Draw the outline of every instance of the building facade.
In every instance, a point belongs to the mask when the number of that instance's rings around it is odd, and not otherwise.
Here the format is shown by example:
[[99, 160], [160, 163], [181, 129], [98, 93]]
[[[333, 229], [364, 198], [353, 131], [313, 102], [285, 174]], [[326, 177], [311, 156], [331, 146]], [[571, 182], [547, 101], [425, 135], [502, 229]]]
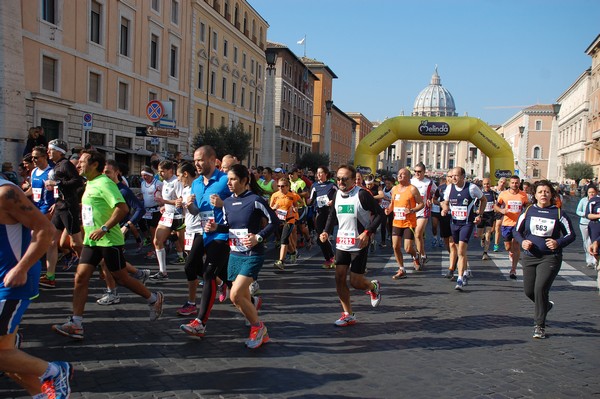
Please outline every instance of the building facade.
[[590, 75], [589, 104], [588, 121], [586, 136], [585, 161], [593, 167], [595, 172], [596, 177], [600, 176], [600, 35], [598, 35], [585, 51], [591, 58], [592, 65]]
[[333, 104], [330, 117], [331, 121], [331, 152], [329, 152], [330, 160], [330, 166], [331, 170], [336, 170], [341, 165], [348, 165], [352, 159], [352, 151], [353, 139], [356, 122], [349, 116], [336, 106]]
[[355, 121], [355, 130], [353, 134], [353, 142], [351, 146], [351, 159], [354, 160], [355, 150], [361, 140], [373, 130], [373, 123], [365, 116], [359, 112], [347, 112], [346, 114]]
[[577, 162], [585, 162], [586, 141], [588, 129], [589, 97], [591, 73], [591, 69], [588, 69], [578, 77], [578, 79], [562, 94], [558, 97], [557, 102], [561, 104], [560, 115], [558, 122], [557, 153], [558, 162], [556, 163], [558, 180], [562, 182], [565, 180], [564, 171], [565, 166]]

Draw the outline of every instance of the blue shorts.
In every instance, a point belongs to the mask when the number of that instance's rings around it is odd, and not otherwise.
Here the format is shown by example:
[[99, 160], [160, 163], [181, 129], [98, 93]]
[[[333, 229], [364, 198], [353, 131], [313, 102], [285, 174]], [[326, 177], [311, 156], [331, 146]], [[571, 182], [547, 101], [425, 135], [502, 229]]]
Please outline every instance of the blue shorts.
[[4, 299], [6, 300], [0, 300], [0, 336], [3, 336], [14, 333], [17, 327], [18, 327], [23, 316], [30, 303], [30, 300]]
[[452, 236], [454, 243], [458, 243], [460, 241], [467, 242], [469, 241], [475, 227], [474, 223], [458, 224], [451, 223], [451, 230]]
[[228, 281], [234, 281], [238, 275], [249, 277], [253, 277], [254, 281], [258, 279], [258, 275], [264, 263], [265, 255], [256, 255], [248, 256], [238, 255], [234, 252], [230, 252], [228, 266]]
[[504, 239], [505, 242], [511, 242], [514, 237], [513, 233], [515, 228], [515, 226], [501, 226], [501, 234]]

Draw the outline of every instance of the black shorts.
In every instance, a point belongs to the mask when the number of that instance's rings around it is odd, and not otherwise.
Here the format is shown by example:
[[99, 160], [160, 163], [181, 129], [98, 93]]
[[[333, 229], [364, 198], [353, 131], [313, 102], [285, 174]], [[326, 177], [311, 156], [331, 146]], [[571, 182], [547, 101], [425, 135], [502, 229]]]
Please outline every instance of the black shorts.
[[439, 212], [431, 212], [431, 217], [434, 218], [439, 219], [437, 220], [441, 219], [441, 213]]
[[154, 211], [150, 209], [154, 209], [156, 208], [150, 208], [145, 210], [147, 211], [146, 212], [150, 214], [151, 218], [145, 218], [146, 215], [143, 216], [138, 223], [142, 231], [148, 231], [150, 227], [155, 228], [156, 228], [161, 217], [161, 212], [157, 209]]
[[447, 238], [452, 236], [452, 233], [450, 225], [451, 223], [451, 218], [450, 214], [445, 216], [440, 216], [439, 222], [440, 236], [442, 238]]
[[472, 235], [475, 225], [472, 223], [460, 224], [456, 224], [452, 223], [451, 226], [452, 236], [454, 243], [458, 243], [461, 241], [468, 243]]
[[280, 241], [282, 245], [288, 245], [289, 243], [289, 239], [294, 229], [295, 225], [290, 223], [284, 223], [282, 226], [282, 230], [281, 237]]
[[364, 274], [366, 269], [367, 262], [368, 246], [359, 251], [353, 252], [336, 249], [335, 259], [336, 265], [349, 265], [351, 273], [360, 274]]
[[88, 264], [95, 267], [99, 265], [100, 262], [103, 258], [109, 271], [116, 272], [126, 267], [126, 261], [124, 255], [124, 246], [115, 246], [105, 247], [84, 245], [79, 261], [79, 264]]
[[230, 249], [228, 241], [220, 240], [214, 240], [204, 246], [206, 256], [204, 264], [205, 266], [205, 273], [214, 273], [215, 276], [219, 276], [223, 281], [227, 281], [227, 269], [229, 258]]
[[495, 221], [494, 216], [495, 218], [494, 212], [484, 212], [480, 222], [477, 226], [477, 228], [494, 227]]
[[79, 209], [71, 208], [63, 209], [56, 210], [52, 218], [52, 222], [56, 229], [59, 231], [66, 229], [68, 234], [72, 236], [73, 235], [81, 232], [81, 223]]
[[413, 228], [409, 227], [393, 227], [392, 230], [392, 236], [398, 236], [403, 238], [404, 239], [414, 240], [415, 235], [414, 230]]
[[0, 336], [3, 336], [14, 333], [20, 322], [25, 312], [29, 305], [30, 300], [6, 299], [4, 300], [0, 300]]
[[494, 220], [502, 220], [504, 216], [502, 213], [498, 212], [494, 212]]

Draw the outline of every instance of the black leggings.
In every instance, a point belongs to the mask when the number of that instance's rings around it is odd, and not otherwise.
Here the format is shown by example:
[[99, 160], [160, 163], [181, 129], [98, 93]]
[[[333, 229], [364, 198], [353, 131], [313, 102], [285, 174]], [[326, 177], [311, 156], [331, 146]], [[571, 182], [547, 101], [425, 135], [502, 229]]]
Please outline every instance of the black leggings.
[[227, 268], [230, 249], [227, 241], [219, 240], [214, 240], [204, 247], [206, 255], [206, 261], [204, 264], [203, 277], [204, 283], [197, 317], [206, 325], [215, 300], [216, 286], [216, 276], [220, 277], [224, 283], [231, 287], [231, 283], [227, 281]]
[[334, 257], [333, 249], [329, 240], [322, 242], [318, 237], [324, 230], [325, 225], [328, 218], [329, 212], [327, 211], [321, 211], [317, 213], [316, 220], [316, 227], [315, 225], [317, 236], [317, 243], [319, 246], [326, 261], [328, 261]]
[[549, 292], [554, 280], [558, 274], [562, 263], [562, 254], [558, 255], [546, 255], [539, 258], [527, 255], [524, 255], [521, 260], [523, 267], [523, 278], [524, 292], [527, 297], [535, 303], [535, 324], [545, 328], [546, 315], [549, 308]]
[[186, 275], [187, 281], [193, 281], [197, 279], [203, 274], [204, 268], [204, 264], [203, 260], [204, 252], [203, 237], [202, 233], [195, 233], [192, 246], [190, 250], [186, 259], [184, 270]]

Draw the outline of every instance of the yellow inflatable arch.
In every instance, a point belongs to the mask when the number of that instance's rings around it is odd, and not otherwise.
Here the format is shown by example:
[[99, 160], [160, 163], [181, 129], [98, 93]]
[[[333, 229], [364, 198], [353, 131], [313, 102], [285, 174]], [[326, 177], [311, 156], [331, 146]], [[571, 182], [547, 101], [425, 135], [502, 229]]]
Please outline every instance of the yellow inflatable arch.
[[[514, 161], [512, 150], [508, 143], [493, 129], [478, 118], [468, 117], [437, 117], [399, 116], [387, 120], [367, 135], [359, 144], [356, 149], [354, 162], [358, 170], [368, 173], [374, 172], [377, 168], [377, 156], [389, 146], [398, 140], [456, 141], [467, 140], [479, 148], [490, 160], [490, 177], [494, 185], [500, 177], [508, 177], [513, 175]], [[457, 162], [456, 166], [464, 166]]]

